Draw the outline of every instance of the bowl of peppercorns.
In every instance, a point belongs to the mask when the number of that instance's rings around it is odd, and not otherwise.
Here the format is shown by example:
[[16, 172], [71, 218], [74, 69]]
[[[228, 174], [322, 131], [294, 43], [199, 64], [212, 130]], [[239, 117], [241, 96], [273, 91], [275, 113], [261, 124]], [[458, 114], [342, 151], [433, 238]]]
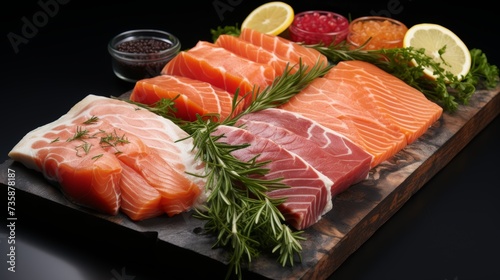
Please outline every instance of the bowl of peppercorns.
[[177, 37], [165, 31], [149, 29], [140, 29], [138, 30], [132, 30], [121, 33], [111, 39], [108, 45], [108, 50], [112, 58], [112, 64], [113, 70], [116, 76], [128, 82], [135, 82], [141, 79], [153, 77], [159, 75], [162, 69], [180, 50], [181, 44]]

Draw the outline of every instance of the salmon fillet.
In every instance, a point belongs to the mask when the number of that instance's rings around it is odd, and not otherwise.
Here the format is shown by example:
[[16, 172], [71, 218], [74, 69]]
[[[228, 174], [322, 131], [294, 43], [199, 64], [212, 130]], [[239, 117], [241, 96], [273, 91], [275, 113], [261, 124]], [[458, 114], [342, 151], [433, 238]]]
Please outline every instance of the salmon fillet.
[[276, 53], [270, 51], [260, 46], [255, 45], [238, 37], [232, 36], [233, 35], [222, 34], [216, 40], [215, 44], [228, 50], [239, 56], [246, 58], [255, 62], [260, 63], [271, 65], [274, 69], [277, 75], [282, 75], [287, 67], [290, 67], [292, 73], [294, 72], [293, 70], [297, 64], [294, 64], [288, 61], [286, 57], [283, 57]]
[[276, 76], [274, 69], [269, 65], [255, 62], [237, 55], [227, 50], [212, 43], [203, 41], [199, 41], [194, 47], [186, 51], [181, 52], [165, 65], [161, 74], [175, 75], [182, 76], [206, 82], [223, 89], [234, 95], [237, 91], [242, 96], [246, 96], [246, 102], [251, 102], [254, 97], [252, 91], [256, 94], [268, 86], [272, 84]]
[[[181, 76], [173, 75], [161, 75], [154, 77], [137, 81], [130, 96], [131, 101], [137, 102], [149, 105], [153, 105], [163, 98], [174, 100], [176, 110], [175, 117], [188, 121], [193, 121], [197, 119], [197, 115], [202, 116], [216, 120], [223, 120], [232, 115], [232, 107], [233, 95], [228, 92], [209, 83]], [[234, 115], [240, 112], [243, 104], [240, 102], [233, 113]], [[217, 114], [217, 117], [207, 116], [211, 114]]]
[[[189, 138], [178, 142], [189, 135], [170, 121], [155, 114], [124, 101], [93, 95], [89, 95], [78, 103], [65, 114], [53, 122], [35, 129], [24, 136], [9, 153], [10, 157], [26, 166], [42, 173], [48, 180], [57, 184], [68, 199], [75, 203], [109, 214], [116, 214], [122, 206], [122, 193], [124, 194], [126, 214], [131, 214], [131, 219], [138, 220], [157, 215], [160, 210], [170, 216], [186, 211], [202, 202], [204, 182], [201, 178], [187, 173], [198, 174], [203, 171], [203, 165], [195, 157], [193, 145]], [[147, 182], [147, 185], [136, 185], [137, 182]], [[153, 201], [146, 202], [150, 197], [156, 197]], [[161, 199], [156, 202], [159, 194]], [[143, 196], [138, 200], [137, 195]]]
[[135, 170], [123, 163], [120, 182], [121, 198], [121, 203], [120, 210], [128, 216], [131, 220], [137, 221], [152, 218], [161, 215], [165, 213], [161, 204], [161, 193], [153, 187]]
[[373, 107], [373, 103], [369, 97], [363, 91], [357, 90], [355, 86], [345, 82], [341, 83], [325, 78], [317, 78], [280, 108], [298, 113], [319, 123], [343, 135], [355, 143], [365, 151], [374, 156], [370, 167], [374, 167], [383, 161], [388, 159], [405, 147], [407, 143], [405, 135], [396, 126], [391, 123]]
[[240, 38], [245, 41], [249, 42], [289, 61], [292, 66], [300, 62], [309, 68], [313, 67], [315, 64], [319, 63], [326, 66], [328, 63], [327, 57], [314, 49], [306, 47], [282, 37], [263, 33], [252, 29], [245, 28], [241, 30]]
[[423, 93], [391, 75], [372, 64], [361, 61], [345, 61], [340, 63], [330, 70], [324, 77], [336, 81], [337, 84], [349, 84], [354, 86], [356, 91], [366, 94], [372, 99], [373, 105], [378, 109], [379, 113], [400, 129], [406, 136], [408, 144], [412, 143], [427, 131], [429, 127], [441, 117], [443, 111], [441, 107], [426, 98]]

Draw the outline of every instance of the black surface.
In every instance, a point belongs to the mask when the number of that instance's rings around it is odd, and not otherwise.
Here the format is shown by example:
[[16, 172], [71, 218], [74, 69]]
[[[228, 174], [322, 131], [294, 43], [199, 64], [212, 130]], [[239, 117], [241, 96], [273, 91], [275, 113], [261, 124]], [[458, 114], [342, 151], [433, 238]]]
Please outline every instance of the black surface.
[[[167, 2], [135, 1], [131, 4], [120, 1], [108, 1], [101, 5], [96, 1], [70, 1], [42, 0], [11, 3], [12, 7], [2, 9], [1, 75], [3, 83], [1, 105], [2, 130], [0, 160], [6, 160], [8, 151], [30, 130], [53, 120], [68, 111], [71, 106], [90, 93], [108, 96], [121, 94], [131, 89], [133, 84], [122, 82], [113, 75], [106, 45], [111, 37], [122, 31], [139, 28], [154, 28], [166, 30], [178, 36], [184, 48], [189, 48], [199, 40], [210, 40], [210, 28], [241, 22], [250, 11], [264, 1], [207, 1], [203, 4], [190, 1], [173, 3]], [[400, 211], [383, 226], [332, 275], [330, 279], [499, 279], [498, 259], [500, 230], [497, 224], [500, 219], [498, 168], [497, 160], [500, 156], [500, 120], [498, 117], [440, 172], [407, 202]], [[181, 254], [174, 248], [158, 248], [152, 236], [137, 236], [131, 233], [116, 234], [112, 226], [88, 221], [76, 213], [61, 211], [56, 207], [18, 192], [16, 196], [17, 217], [15, 234], [16, 246], [16, 273], [7, 272], [8, 236], [7, 219], [0, 223], [0, 279], [183, 279], [173, 276], [173, 269], [199, 271], [198, 275], [211, 275], [216, 279], [224, 276], [224, 268], [208, 263], [192, 263], [190, 256]], [[432, 22], [446, 26], [459, 35], [469, 47], [482, 49], [493, 64], [500, 65], [495, 36], [498, 26], [495, 9], [484, 1], [475, 1], [463, 6], [456, 4], [439, 4], [426, 0], [386, 0], [380, 1], [302, 1], [289, 2], [297, 12], [308, 9], [326, 9], [354, 17], [383, 12], [410, 25], [422, 22]], [[39, 23], [35, 30], [25, 30], [28, 38], [15, 52], [7, 34], [14, 33], [20, 36], [27, 21]], [[7, 194], [2, 190], [1, 199], [5, 209], [7, 205]], [[217, 12], [213, 4], [226, 5], [226, 10]], [[50, 7], [49, 14], [43, 11], [43, 6]]]

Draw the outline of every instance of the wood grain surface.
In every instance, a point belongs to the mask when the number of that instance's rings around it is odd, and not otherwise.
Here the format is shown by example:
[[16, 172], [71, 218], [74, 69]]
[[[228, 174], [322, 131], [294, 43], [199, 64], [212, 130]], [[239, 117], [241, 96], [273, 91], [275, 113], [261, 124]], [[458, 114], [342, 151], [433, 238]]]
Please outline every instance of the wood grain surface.
[[[252, 261], [246, 272], [254, 279], [324, 279], [328, 277], [409, 199], [415, 193], [456, 155], [490, 122], [499, 115], [500, 109], [500, 86], [492, 90], [477, 90], [467, 106], [461, 106], [455, 114], [446, 113], [422, 136], [389, 160], [384, 162], [371, 170], [367, 179], [351, 187], [346, 191], [334, 198], [333, 209], [316, 224], [305, 231], [304, 236], [307, 240], [302, 243], [303, 249], [302, 260], [297, 262], [293, 267], [283, 267], [277, 263], [275, 256], [263, 255]], [[116, 231], [129, 231], [147, 234], [151, 238], [157, 239], [160, 250], [178, 249], [193, 258], [213, 263], [224, 267], [227, 260], [227, 254], [224, 250], [211, 248], [215, 241], [214, 237], [203, 233], [203, 222], [192, 217], [188, 212], [171, 218], [159, 217], [139, 222], [132, 222], [124, 215], [110, 216], [99, 214], [71, 203], [53, 186], [48, 183], [39, 173], [27, 169], [19, 163], [8, 160], [0, 165], [0, 183], [7, 185], [6, 168], [16, 169], [16, 186], [18, 190], [37, 198], [41, 198], [68, 211], [74, 210], [91, 218], [115, 225]]]

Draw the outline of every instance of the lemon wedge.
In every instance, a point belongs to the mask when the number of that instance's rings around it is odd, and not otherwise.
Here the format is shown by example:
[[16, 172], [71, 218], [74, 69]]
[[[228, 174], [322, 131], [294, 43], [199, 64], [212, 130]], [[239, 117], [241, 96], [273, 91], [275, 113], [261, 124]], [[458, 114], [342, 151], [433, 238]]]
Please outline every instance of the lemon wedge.
[[260, 6], [255, 9], [246, 17], [241, 26], [242, 29], [247, 28], [255, 30], [265, 34], [278, 35], [287, 29], [292, 23], [294, 19], [294, 12], [293, 8], [289, 5], [283, 2], [276, 1], [274, 2], [269, 2]]
[[[432, 57], [435, 61], [439, 63], [442, 68], [456, 76], [460, 80], [467, 75], [471, 67], [471, 56], [468, 48], [458, 36], [448, 29], [438, 24], [426, 23], [422, 23], [410, 27], [406, 33], [403, 40], [403, 47], [412, 47], [416, 49], [424, 48], [427, 56]], [[433, 73], [433, 69], [424, 69], [424, 74], [429, 77], [435, 79], [436, 77]], [[438, 51], [446, 46], [444, 53], [440, 55]]]

